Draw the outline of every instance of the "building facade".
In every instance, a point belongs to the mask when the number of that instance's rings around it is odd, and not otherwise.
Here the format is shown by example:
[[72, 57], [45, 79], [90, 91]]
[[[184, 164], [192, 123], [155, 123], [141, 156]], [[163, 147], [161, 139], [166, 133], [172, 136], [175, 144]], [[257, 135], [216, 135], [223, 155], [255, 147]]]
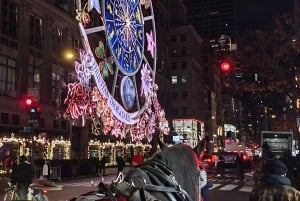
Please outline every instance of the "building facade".
[[[65, 50], [69, 50], [74, 53], [77, 52], [80, 46], [80, 36], [77, 27], [77, 23], [75, 19], [75, 7], [74, 3], [59, 3], [59, 1], [17, 1], [3, 0], [0, 5], [1, 13], [1, 26], [0, 30], [1, 42], [0, 46], [1, 50], [0, 54], [1, 60], [1, 80], [0, 103], [1, 107], [0, 132], [2, 137], [10, 135], [12, 133], [19, 134], [26, 138], [32, 135], [46, 134], [47, 136], [52, 138], [62, 136], [68, 140], [71, 136], [69, 135], [75, 135], [75, 140], [78, 135], [71, 131], [72, 125], [76, 127], [76, 122], [69, 121], [63, 117], [65, 107], [63, 103], [67, 88], [65, 85], [75, 77], [70, 73], [73, 68], [73, 61], [70, 61], [65, 58]], [[28, 121], [28, 117], [24, 107], [24, 102], [25, 98], [31, 96], [41, 108], [41, 114], [39, 122], [33, 125]], [[74, 148], [79, 148], [80, 139], [74, 144]], [[25, 129], [29, 127], [34, 127], [31, 130]]]
[[[74, 81], [77, 77], [74, 73], [74, 60], [67, 60], [64, 55], [65, 50], [70, 50], [79, 59], [78, 51], [81, 46], [81, 40], [76, 19], [76, 2], [72, 1], [36, 0], [29, 1], [13, 0], [3, 0], [0, 5], [1, 13], [0, 35], [1, 39], [0, 50], [0, 68], [1, 72], [0, 93], [0, 132], [1, 136], [8, 136], [12, 133], [27, 137], [31, 135], [45, 135], [50, 138], [61, 137], [71, 140], [72, 150], [78, 154], [87, 155], [86, 145], [89, 139], [94, 137], [89, 126], [81, 127], [81, 120], [71, 120], [63, 115], [66, 108], [64, 101], [67, 91], [67, 83]], [[156, 23], [157, 41], [157, 72], [156, 81], [159, 87], [158, 98], [171, 125], [173, 119], [191, 119], [197, 123], [196, 130], [191, 144], [195, 144], [199, 138], [204, 137], [207, 116], [211, 117], [211, 112], [209, 96], [214, 96], [210, 91], [206, 76], [203, 71], [202, 60], [202, 38], [188, 22], [186, 16], [180, 16], [175, 13], [187, 10], [181, 0], [175, 1], [164, 0], [153, 2]], [[41, 108], [41, 114], [39, 123], [32, 126], [24, 109], [24, 99], [29, 96], [33, 98]], [[95, 41], [104, 36], [100, 34], [95, 36]], [[101, 136], [102, 141], [109, 138]], [[30, 131], [29, 127], [34, 127]]]

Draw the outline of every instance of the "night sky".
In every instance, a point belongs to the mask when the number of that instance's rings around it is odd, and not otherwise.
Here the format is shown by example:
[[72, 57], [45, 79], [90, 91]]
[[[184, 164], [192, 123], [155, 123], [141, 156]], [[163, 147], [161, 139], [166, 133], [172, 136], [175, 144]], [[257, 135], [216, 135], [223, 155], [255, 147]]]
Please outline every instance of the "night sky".
[[238, 23], [238, 27], [242, 32], [251, 29], [259, 29], [265, 27], [266, 25], [271, 23], [273, 17], [282, 13], [291, 12], [293, 13], [294, 0], [237, 0], [238, 2], [238, 17], [239, 15]]

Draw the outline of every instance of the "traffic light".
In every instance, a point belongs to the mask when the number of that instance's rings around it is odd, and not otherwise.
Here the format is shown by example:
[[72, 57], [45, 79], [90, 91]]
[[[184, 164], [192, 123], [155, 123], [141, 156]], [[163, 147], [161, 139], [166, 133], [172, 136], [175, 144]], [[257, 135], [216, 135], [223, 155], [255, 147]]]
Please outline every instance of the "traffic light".
[[30, 109], [31, 108], [35, 105], [35, 102], [33, 98], [31, 97], [26, 97], [24, 101], [25, 109], [26, 110]]
[[220, 67], [222, 72], [225, 73], [230, 73], [228, 72], [232, 71], [233, 65], [232, 66], [232, 61], [231, 61], [227, 59], [223, 59], [225, 60], [221, 60], [220, 63]]
[[28, 110], [28, 115], [30, 120], [38, 120], [40, 117], [41, 111], [41, 107], [37, 106], [35, 106], [31, 108]]
[[24, 101], [25, 105], [25, 110], [28, 116], [29, 120], [38, 120], [40, 117], [41, 111], [41, 107], [36, 104], [35, 100], [31, 97], [26, 97]]

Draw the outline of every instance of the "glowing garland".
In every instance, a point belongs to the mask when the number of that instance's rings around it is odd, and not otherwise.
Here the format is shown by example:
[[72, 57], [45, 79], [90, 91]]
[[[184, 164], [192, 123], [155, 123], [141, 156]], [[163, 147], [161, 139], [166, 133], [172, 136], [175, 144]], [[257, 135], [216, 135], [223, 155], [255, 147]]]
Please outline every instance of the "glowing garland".
[[[79, 29], [82, 36], [84, 50], [80, 50], [80, 63], [75, 61], [75, 69], [79, 82], [71, 83], [68, 84], [68, 93], [64, 103], [68, 105], [66, 112], [73, 119], [82, 118], [84, 127], [86, 118], [92, 120], [93, 134], [111, 134], [117, 137], [125, 138], [129, 133], [133, 141], [139, 141], [145, 138], [151, 142], [152, 135], [158, 127], [163, 134], [168, 134], [169, 130], [168, 121], [166, 120], [164, 111], [162, 110], [157, 98], [157, 94], [158, 86], [154, 83], [150, 73], [149, 63], [144, 63], [141, 72], [141, 87], [140, 96], [144, 97], [145, 101], [143, 110], [132, 112], [126, 111], [114, 98], [110, 93], [104, 80], [104, 78], [112, 74], [112, 70], [111, 66], [114, 60], [110, 57], [106, 58], [103, 44], [100, 40], [99, 46], [92, 51], [84, 27], [90, 22], [90, 18], [86, 10], [87, 5], [83, 11], [77, 11], [76, 19], [79, 21]], [[146, 33], [147, 37], [148, 45], [147, 49], [153, 58], [156, 45], [153, 39], [152, 30], [150, 33]], [[95, 1], [89, 1], [89, 11], [94, 7], [99, 12], [98, 5], [95, 4]], [[139, 1], [147, 9], [151, 4], [150, 0]], [[92, 77], [97, 85], [91, 88], [89, 85]], [[98, 64], [94, 57], [93, 52], [101, 62]]]

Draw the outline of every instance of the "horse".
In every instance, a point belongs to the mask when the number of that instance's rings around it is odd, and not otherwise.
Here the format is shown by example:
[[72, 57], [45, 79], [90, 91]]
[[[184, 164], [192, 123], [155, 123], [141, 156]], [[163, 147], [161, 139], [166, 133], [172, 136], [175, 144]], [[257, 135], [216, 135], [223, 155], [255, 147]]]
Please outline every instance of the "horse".
[[[120, 180], [117, 179], [109, 185], [100, 182], [98, 186], [99, 192], [106, 196], [102, 199], [96, 199], [94, 200], [131, 201], [198, 201], [202, 199], [200, 194], [201, 190], [199, 186], [200, 178], [200, 173], [199, 166], [201, 166], [201, 158], [204, 152], [206, 144], [205, 138], [199, 142], [197, 146], [193, 148], [185, 143], [179, 143], [170, 147], [159, 141], [160, 151], [154, 154], [151, 158], [140, 165], [134, 167], [129, 171], [125, 177]], [[78, 199], [75, 201], [83, 200], [85, 199]]]

